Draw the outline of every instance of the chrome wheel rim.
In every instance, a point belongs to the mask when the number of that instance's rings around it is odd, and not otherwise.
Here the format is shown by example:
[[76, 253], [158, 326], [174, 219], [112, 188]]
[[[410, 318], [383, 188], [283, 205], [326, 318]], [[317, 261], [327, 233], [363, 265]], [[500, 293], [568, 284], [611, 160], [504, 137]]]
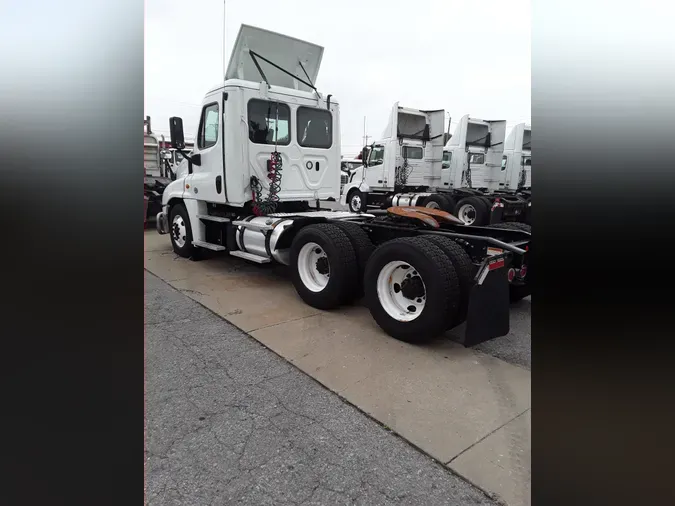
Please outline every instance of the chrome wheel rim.
[[350, 201], [351, 210], [354, 211], [360, 211], [361, 207], [361, 200], [360, 195], [356, 194], [354, 195], [353, 195]]
[[184, 247], [186, 243], [187, 237], [186, 239], [187, 231], [185, 221], [181, 215], [177, 215], [173, 218], [172, 225], [172, 238], [175, 244], [180, 248]]

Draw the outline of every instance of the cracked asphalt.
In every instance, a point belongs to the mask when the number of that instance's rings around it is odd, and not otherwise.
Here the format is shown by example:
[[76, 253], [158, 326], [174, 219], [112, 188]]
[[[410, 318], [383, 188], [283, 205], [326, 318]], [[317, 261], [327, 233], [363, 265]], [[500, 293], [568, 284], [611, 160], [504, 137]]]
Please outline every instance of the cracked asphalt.
[[147, 271], [145, 275], [145, 429], [146, 505], [348, 505], [494, 505], [498, 503], [353, 407], [247, 335]]

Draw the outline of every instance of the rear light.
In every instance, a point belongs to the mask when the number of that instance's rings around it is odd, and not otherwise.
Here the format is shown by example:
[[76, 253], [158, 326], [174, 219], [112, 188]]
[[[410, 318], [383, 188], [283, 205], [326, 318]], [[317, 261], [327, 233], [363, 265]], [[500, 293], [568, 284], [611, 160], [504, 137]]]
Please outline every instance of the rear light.
[[510, 282], [512, 282], [514, 280], [515, 276], [515, 271], [513, 268], [509, 268], [507, 275], [509, 283]]
[[522, 265], [519, 272], [519, 276], [520, 278], [524, 278], [526, 276], [527, 272], [527, 267], [526, 265]]

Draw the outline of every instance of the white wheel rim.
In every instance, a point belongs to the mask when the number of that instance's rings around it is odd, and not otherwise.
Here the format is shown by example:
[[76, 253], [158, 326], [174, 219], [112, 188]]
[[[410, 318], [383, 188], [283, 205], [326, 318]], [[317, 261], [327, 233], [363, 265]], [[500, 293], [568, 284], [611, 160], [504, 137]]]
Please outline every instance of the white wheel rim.
[[458, 213], [458, 217], [466, 224], [470, 225], [474, 223], [476, 219], [476, 210], [474, 206], [470, 204], [465, 204], [460, 207]]
[[360, 195], [356, 194], [352, 196], [350, 203], [351, 203], [352, 211], [356, 211], [360, 210], [361, 206], [361, 200]]
[[174, 242], [180, 249], [185, 245], [186, 241], [186, 226], [182, 216], [180, 215], [176, 215], [173, 220], [171, 229]]
[[399, 321], [409, 322], [419, 317], [426, 305], [426, 288], [422, 279], [417, 270], [411, 264], [401, 261], [393, 261], [385, 265], [381, 270], [377, 279], [377, 293], [381, 305], [388, 315]]
[[425, 207], [433, 209], [440, 209], [440, 207], [438, 203], [433, 201], [426, 204]]
[[327, 255], [322, 247], [313, 242], [307, 242], [301, 249], [298, 256], [298, 270], [301, 280], [306, 287], [313, 292], [320, 292], [327, 286], [330, 275], [330, 266]]

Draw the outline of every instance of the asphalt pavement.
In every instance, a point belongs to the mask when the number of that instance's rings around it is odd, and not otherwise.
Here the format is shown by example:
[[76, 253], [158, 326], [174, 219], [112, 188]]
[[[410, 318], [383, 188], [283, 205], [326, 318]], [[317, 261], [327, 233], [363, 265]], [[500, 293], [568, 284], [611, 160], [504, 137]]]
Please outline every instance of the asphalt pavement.
[[[151, 505], [343, 505], [493, 505], [499, 503], [346, 402], [245, 333], [147, 271], [145, 272], [146, 504]], [[491, 351], [529, 367], [529, 352], [508, 351], [508, 339]]]

